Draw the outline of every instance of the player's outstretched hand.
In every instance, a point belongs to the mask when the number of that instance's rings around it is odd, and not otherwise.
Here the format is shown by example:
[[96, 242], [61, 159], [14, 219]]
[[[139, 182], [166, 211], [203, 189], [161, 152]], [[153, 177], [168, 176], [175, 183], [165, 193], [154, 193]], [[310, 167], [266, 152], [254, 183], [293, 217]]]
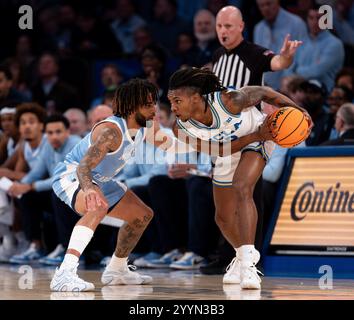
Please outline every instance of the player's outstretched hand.
[[99, 210], [108, 210], [108, 203], [104, 196], [100, 190], [97, 186], [94, 186], [84, 191], [85, 204], [86, 208], [87, 211], [91, 212]]

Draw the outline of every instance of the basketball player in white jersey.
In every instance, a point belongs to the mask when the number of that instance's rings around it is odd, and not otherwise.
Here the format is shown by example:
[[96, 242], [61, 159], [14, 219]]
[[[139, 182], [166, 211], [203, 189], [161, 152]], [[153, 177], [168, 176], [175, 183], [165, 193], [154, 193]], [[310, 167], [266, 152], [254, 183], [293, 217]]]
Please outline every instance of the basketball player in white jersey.
[[[145, 127], [148, 120], [152, 120], [155, 115], [155, 106], [158, 95], [157, 88], [146, 80], [134, 79], [118, 87], [114, 100], [114, 116], [110, 117], [95, 125], [92, 130], [66, 157], [64, 161], [59, 163], [55, 170], [53, 180], [53, 189], [57, 196], [82, 217], [74, 227], [63, 263], [56, 271], [50, 285], [52, 291], [90, 291], [94, 289], [94, 285], [79, 278], [77, 272], [79, 258], [91, 239], [97, 226], [106, 214], [124, 220], [125, 224], [120, 228], [115, 251], [101, 278], [102, 283], [106, 285], [131, 284], [144, 284], [151, 283], [152, 278], [130, 270], [126, 260], [138, 241], [153, 215], [152, 210], [148, 207], [120, 182], [117, 176], [124, 166], [134, 154], [136, 148], [145, 138], [156, 145], [167, 151], [174, 152], [180, 150], [184, 152], [184, 144], [179, 148], [177, 138], [172, 139], [161, 131], [156, 126], [147, 131]], [[231, 148], [239, 149], [254, 141], [271, 138], [269, 127], [265, 124], [257, 132], [243, 137], [231, 143]], [[216, 155], [220, 155], [219, 144], [216, 144]]]
[[[285, 96], [267, 87], [254, 86], [244, 87], [239, 90], [228, 90], [222, 86], [216, 75], [207, 69], [190, 68], [176, 71], [170, 79], [168, 97], [171, 103], [171, 107], [177, 118], [174, 130], [179, 138], [185, 139], [181, 131], [191, 137], [223, 144], [231, 142], [237, 147], [235, 143], [251, 133], [256, 132], [266, 116], [254, 106], [263, 101], [278, 107], [291, 106], [299, 109], [304, 112], [311, 126], [312, 122], [307, 112]], [[260, 254], [254, 246], [257, 218], [257, 213], [253, 198], [253, 192], [255, 184], [262, 173], [264, 167], [272, 152], [274, 145], [274, 141], [264, 141], [260, 139], [245, 146], [239, 146], [238, 151], [234, 147], [231, 153], [216, 158], [213, 174], [213, 190], [216, 209], [216, 222], [225, 237], [236, 250], [235, 257], [229, 266], [223, 279], [223, 283], [239, 283], [243, 289], [259, 289], [261, 281], [256, 266], [260, 258]]]

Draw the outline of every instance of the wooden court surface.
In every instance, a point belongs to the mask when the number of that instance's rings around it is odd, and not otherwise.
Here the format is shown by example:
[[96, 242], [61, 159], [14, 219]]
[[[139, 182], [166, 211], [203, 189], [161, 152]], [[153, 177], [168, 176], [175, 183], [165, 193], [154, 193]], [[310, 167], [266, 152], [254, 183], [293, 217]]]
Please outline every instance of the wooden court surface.
[[[79, 275], [86, 280], [94, 283], [96, 287], [95, 292], [79, 293], [56, 293], [50, 292], [49, 287], [50, 280], [54, 272], [54, 268], [50, 267], [46, 268], [33, 266], [32, 271], [28, 269], [20, 270], [18, 266], [0, 264], [0, 300], [95, 300], [142, 300], [146, 299], [153, 300], [171, 300], [176, 299], [199, 300], [319, 300], [354, 300], [354, 280], [333, 279], [333, 289], [321, 290], [318, 284], [318, 279], [262, 277], [262, 290], [241, 290], [239, 285], [222, 285], [222, 276], [209, 276], [203, 275], [196, 271], [171, 271], [167, 269], [152, 270], [148, 269], [140, 269], [139, 272], [151, 275], [154, 279], [153, 284], [142, 286], [109, 286], [103, 287], [100, 280], [102, 270], [79, 270]], [[30, 287], [32, 284], [32, 288], [25, 289], [22, 287]], [[34, 282], [29, 282], [30, 278]]]

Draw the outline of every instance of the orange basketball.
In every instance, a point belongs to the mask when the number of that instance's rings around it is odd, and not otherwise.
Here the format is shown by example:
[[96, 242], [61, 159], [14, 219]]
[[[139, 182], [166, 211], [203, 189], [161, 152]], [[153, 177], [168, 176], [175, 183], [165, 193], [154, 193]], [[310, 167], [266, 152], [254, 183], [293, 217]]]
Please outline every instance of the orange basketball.
[[270, 119], [270, 127], [275, 136], [276, 134], [275, 142], [282, 147], [290, 148], [295, 146], [299, 144], [303, 141], [308, 137], [308, 132], [309, 124], [302, 111], [296, 108], [292, 107], [283, 107], [273, 113]]

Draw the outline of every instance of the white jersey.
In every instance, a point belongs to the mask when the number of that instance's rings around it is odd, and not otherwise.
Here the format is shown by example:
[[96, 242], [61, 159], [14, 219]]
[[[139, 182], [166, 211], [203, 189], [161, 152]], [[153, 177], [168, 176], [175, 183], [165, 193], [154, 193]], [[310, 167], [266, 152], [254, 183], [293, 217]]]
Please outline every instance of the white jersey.
[[191, 119], [184, 122], [178, 119], [177, 118], [177, 123], [181, 129], [182, 129], [189, 135], [193, 137], [208, 141], [221, 142], [226, 142], [235, 140], [241, 137], [256, 131], [259, 125], [263, 122], [265, 115], [255, 107], [250, 107], [237, 114], [234, 114], [227, 110], [221, 99], [221, 90], [207, 95], [205, 97], [213, 115], [213, 124], [209, 127], [195, 120]]
[[[263, 123], [266, 115], [253, 106], [243, 110], [237, 114], [232, 114], [223, 103], [221, 99], [221, 92], [219, 91], [206, 95], [205, 97], [213, 115], [213, 124], [209, 127], [192, 119], [184, 122], [180, 120], [176, 120], [179, 127], [189, 135], [202, 140], [216, 142], [229, 142], [254, 132], [258, 130], [259, 126]], [[270, 140], [265, 142], [255, 142], [248, 145], [238, 152], [230, 155], [214, 159], [213, 176], [213, 185], [220, 187], [229, 187], [233, 185], [233, 181], [234, 173], [240, 160], [242, 152], [247, 151], [253, 151], [261, 154], [265, 161], [268, 161], [274, 147], [274, 143]]]

